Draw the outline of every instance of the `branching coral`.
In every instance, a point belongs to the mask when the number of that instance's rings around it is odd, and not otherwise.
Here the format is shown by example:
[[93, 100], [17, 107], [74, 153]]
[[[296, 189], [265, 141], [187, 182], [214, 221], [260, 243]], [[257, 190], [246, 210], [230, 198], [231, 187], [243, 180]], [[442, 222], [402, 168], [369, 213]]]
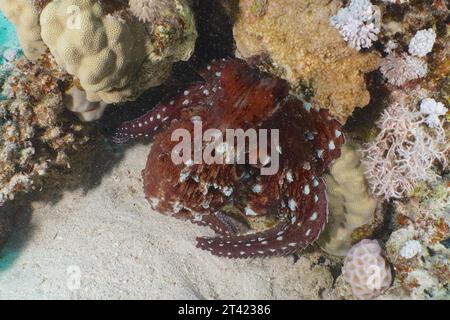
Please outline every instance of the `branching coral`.
[[56, 165], [63, 165], [70, 166], [69, 157], [73, 150], [82, 148], [90, 138], [82, 131], [83, 127], [64, 116], [64, 107], [62, 100], [61, 84], [69, 80], [66, 74], [55, 69], [53, 62], [43, 56], [35, 63], [27, 62], [23, 59], [17, 63], [17, 67], [7, 81], [5, 87], [5, 92], [8, 99], [0, 102], [0, 207], [9, 199], [13, 199], [18, 193], [29, 191], [39, 177], [44, 176], [49, 168]]
[[381, 131], [373, 141], [365, 145], [362, 160], [366, 168], [366, 175], [370, 183], [373, 192], [377, 197], [387, 199], [405, 197], [419, 181], [435, 181], [438, 176], [433, 169], [435, 162], [440, 162], [443, 166], [447, 163], [446, 153], [449, 148], [442, 122], [432, 130], [428, 130], [424, 124], [426, 120], [422, 113], [416, 110], [417, 106], [408, 106], [408, 98], [405, 92], [393, 92], [394, 101], [383, 113], [376, 124]]
[[351, 0], [349, 6], [341, 9], [340, 9], [336, 15], [332, 17], [330, 21], [333, 26], [339, 30], [345, 41], [348, 41], [349, 46], [357, 50], [361, 50], [363, 48], [368, 48], [372, 46], [372, 42], [378, 39], [377, 35], [380, 31], [381, 19], [381, 13], [379, 8], [371, 4], [370, 0]]
[[395, 52], [390, 54], [385, 58], [383, 59], [380, 67], [380, 71], [390, 84], [398, 86], [402, 86], [409, 81], [424, 77], [428, 71], [428, 67], [426, 62], [419, 58], [411, 56], [407, 54], [398, 55]]

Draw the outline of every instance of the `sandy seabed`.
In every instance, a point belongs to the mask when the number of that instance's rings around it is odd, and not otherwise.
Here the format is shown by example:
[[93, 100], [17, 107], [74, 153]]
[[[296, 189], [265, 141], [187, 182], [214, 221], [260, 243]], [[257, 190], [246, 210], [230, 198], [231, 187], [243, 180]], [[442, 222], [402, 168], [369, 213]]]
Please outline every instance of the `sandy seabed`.
[[[312, 250], [296, 259], [290, 257], [247, 260], [230, 260], [216, 257], [195, 247], [195, 237], [201, 235], [213, 235], [211, 230], [153, 212], [143, 195], [140, 173], [144, 167], [149, 149], [147, 145], [137, 145], [127, 149], [122, 159], [105, 173], [98, 184], [85, 192], [82, 188], [63, 192], [61, 197], [53, 203], [46, 201], [33, 201], [26, 212], [22, 212], [13, 235], [3, 252], [0, 262], [0, 299], [232, 299], [333, 299], [333, 278], [328, 267], [316, 264], [320, 249]], [[86, 170], [97, 170], [95, 165]]]

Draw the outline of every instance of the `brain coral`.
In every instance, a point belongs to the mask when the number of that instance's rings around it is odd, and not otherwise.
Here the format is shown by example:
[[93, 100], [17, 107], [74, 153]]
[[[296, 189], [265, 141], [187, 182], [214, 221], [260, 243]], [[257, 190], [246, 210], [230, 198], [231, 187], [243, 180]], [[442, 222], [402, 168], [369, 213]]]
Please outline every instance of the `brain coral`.
[[353, 145], [344, 145], [342, 149], [342, 155], [331, 165], [329, 174], [325, 175], [325, 179], [330, 210], [329, 221], [323, 233], [319, 239], [319, 243], [322, 249], [331, 254], [344, 257], [351, 247], [352, 234], [355, 229], [372, 222], [377, 208], [377, 202], [369, 193], [364, 176], [364, 170], [360, 162], [360, 156], [358, 150]]
[[343, 272], [344, 279], [351, 285], [352, 291], [354, 296], [359, 299], [371, 299], [377, 296], [390, 287], [392, 279], [391, 270], [385, 259], [381, 253], [382, 250], [377, 241], [365, 239], [353, 246], [348, 253], [344, 261]]
[[[63, 66], [68, 72], [78, 78], [82, 87], [86, 91], [88, 100], [114, 103], [129, 100], [133, 100], [149, 87], [160, 85], [169, 75], [172, 63], [176, 61], [189, 58], [193, 50], [196, 37], [195, 25], [188, 5], [179, 5], [177, 18], [183, 21], [184, 28], [172, 42], [161, 45], [159, 34], [149, 34], [146, 26], [124, 9], [111, 13], [106, 14], [101, 4], [93, 0], [62, 0], [50, 2], [41, 13], [40, 20], [42, 28], [42, 36], [59, 65]], [[174, 30], [164, 30], [172, 34]], [[159, 33], [161, 28], [156, 28]]]
[[31, 5], [29, 0], [0, 0], [0, 9], [7, 18], [15, 25], [20, 43], [26, 57], [31, 60], [36, 60], [46, 49], [41, 37], [41, 29], [39, 23], [39, 18], [38, 14]]
[[315, 95], [315, 102], [329, 109], [331, 114], [344, 123], [355, 107], [364, 107], [369, 103], [370, 97], [365, 85], [364, 74], [378, 68], [379, 62], [379, 56], [373, 53], [360, 53], [353, 49], [349, 48], [336, 29], [331, 26], [329, 22], [331, 16], [335, 15], [341, 5], [340, 1], [317, 0], [311, 1], [285, 0], [272, 1], [250, 0], [240, 0], [240, 9], [234, 29], [238, 55], [244, 58], [249, 58], [256, 55], [269, 56], [278, 75], [287, 80], [294, 86], [305, 84], [313, 88]]

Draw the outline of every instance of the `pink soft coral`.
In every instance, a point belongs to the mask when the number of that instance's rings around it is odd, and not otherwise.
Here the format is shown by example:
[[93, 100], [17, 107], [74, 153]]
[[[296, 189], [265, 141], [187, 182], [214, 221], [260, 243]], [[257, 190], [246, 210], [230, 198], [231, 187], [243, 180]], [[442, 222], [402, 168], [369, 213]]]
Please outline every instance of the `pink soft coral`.
[[445, 165], [447, 161], [447, 154], [448, 148], [444, 129], [442, 123], [432, 129], [427, 128], [424, 124], [426, 120], [423, 113], [408, 107], [406, 92], [399, 91], [393, 93], [394, 101], [383, 113], [376, 125], [381, 131], [373, 141], [365, 145], [363, 152], [363, 162], [366, 168], [366, 175], [370, 183], [373, 192], [377, 197], [387, 199], [405, 197], [419, 181], [434, 182], [438, 176], [433, 167], [436, 161]]

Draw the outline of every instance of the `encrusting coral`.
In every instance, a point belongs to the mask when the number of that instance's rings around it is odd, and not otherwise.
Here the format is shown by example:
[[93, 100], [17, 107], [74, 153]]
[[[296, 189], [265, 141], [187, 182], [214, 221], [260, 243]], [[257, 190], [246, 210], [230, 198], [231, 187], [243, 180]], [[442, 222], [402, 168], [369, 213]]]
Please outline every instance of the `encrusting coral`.
[[[172, 64], [180, 60], [187, 60], [192, 54], [197, 36], [193, 16], [189, 6], [182, 0], [175, 0], [176, 15], [170, 16], [165, 16], [149, 29], [129, 12], [127, 8], [119, 7], [120, 9], [111, 13], [107, 13], [102, 4], [94, 0], [64, 0], [47, 3], [40, 16], [40, 22], [42, 29], [42, 38], [59, 64], [69, 73], [79, 79], [81, 86], [86, 92], [88, 101], [102, 101], [108, 103], [113, 103], [135, 99], [144, 91], [150, 87], [159, 85], [166, 80], [170, 73]], [[67, 12], [73, 12], [68, 21]]]
[[377, 53], [361, 53], [349, 47], [338, 32], [330, 23], [330, 18], [337, 13], [342, 4], [340, 1], [315, 0], [311, 1], [283, 0], [273, 1], [241, 0], [239, 4], [240, 8], [234, 30], [238, 56], [247, 59], [257, 55], [269, 57], [275, 73], [288, 81], [293, 87], [310, 86], [314, 92], [314, 102], [319, 106], [329, 109], [331, 114], [344, 124], [355, 108], [366, 106], [370, 100], [370, 95], [366, 88], [364, 75], [378, 68], [380, 59]]
[[390, 287], [392, 280], [391, 270], [389, 265], [382, 254], [382, 250], [377, 240], [371, 240], [365, 239], [354, 245], [350, 250], [345, 258], [344, 265], [342, 270], [344, 278], [351, 286], [353, 294], [356, 298], [365, 300], [374, 298]]
[[41, 29], [39, 23], [39, 17], [38, 13], [28, 0], [0, 0], [0, 9], [3, 13], [11, 22], [15, 24], [20, 44], [26, 57], [31, 60], [35, 60], [40, 57], [41, 54], [45, 52], [46, 47], [41, 37]]
[[376, 210], [379, 205], [375, 199], [369, 193], [364, 175], [364, 169], [361, 165], [359, 151], [356, 146], [346, 144], [342, 148], [342, 155], [331, 164], [329, 169], [329, 173], [324, 176], [327, 189], [329, 208], [329, 221], [318, 241], [321, 248], [328, 253], [339, 256], [345, 256], [352, 245], [354, 240], [352, 236], [357, 229], [365, 225], [369, 225], [375, 220]]
[[20, 193], [30, 191], [38, 179], [46, 174], [49, 169], [55, 166], [70, 166], [70, 157], [75, 150], [82, 151], [92, 137], [82, 126], [64, 113], [61, 84], [70, 82], [68, 75], [57, 68], [51, 58], [44, 55], [35, 62], [28, 62], [24, 59], [19, 60], [15, 69], [5, 83], [4, 94], [8, 99], [0, 102], [0, 206]]

